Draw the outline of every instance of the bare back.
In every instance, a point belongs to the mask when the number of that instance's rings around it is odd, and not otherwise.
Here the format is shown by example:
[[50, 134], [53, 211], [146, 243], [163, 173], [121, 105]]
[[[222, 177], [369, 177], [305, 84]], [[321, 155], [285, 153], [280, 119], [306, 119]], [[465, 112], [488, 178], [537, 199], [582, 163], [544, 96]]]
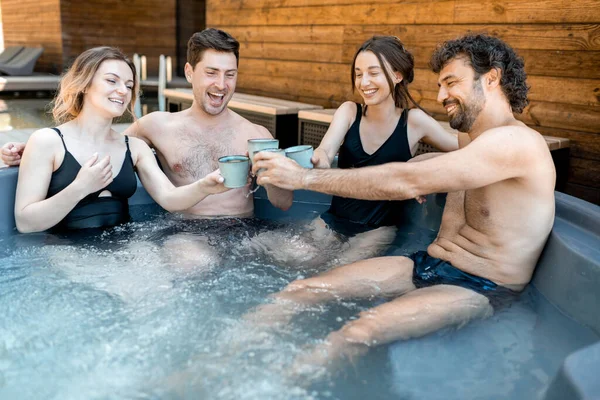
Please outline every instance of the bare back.
[[[514, 136], [521, 135], [522, 140], [526, 141], [528, 146], [527, 161], [523, 166], [524, 173], [518, 178], [511, 178], [482, 187], [465, 191], [449, 193], [447, 199], [440, 230], [436, 239], [428, 248], [428, 252], [431, 256], [443, 259], [466, 272], [487, 278], [499, 284], [519, 290], [529, 281], [552, 226], [554, 218], [554, 198], [555, 170], [550, 153], [542, 136], [519, 122], [514, 122]], [[461, 142], [461, 149], [466, 143]]]
[[[192, 109], [176, 113], [152, 113], [137, 122], [142, 125], [136, 130], [139, 136], [149, 142], [154, 148], [166, 175], [177, 186], [186, 185], [199, 179], [218, 168], [218, 157], [236, 154], [247, 154], [247, 139], [261, 137], [271, 137], [265, 128], [253, 124], [227, 108], [217, 122], [199, 122], [198, 116], [194, 115]], [[250, 215], [253, 211], [253, 196], [246, 197], [248, 186], [223, 193], [210, 196], [184, 212], [195, 215], [214, 216]]]

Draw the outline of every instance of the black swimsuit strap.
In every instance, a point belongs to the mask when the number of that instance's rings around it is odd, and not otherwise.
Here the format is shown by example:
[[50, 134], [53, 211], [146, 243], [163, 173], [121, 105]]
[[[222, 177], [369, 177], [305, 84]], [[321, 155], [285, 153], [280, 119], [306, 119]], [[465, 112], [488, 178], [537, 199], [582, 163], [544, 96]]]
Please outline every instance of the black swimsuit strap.
[[131, 154], [129, 143], [129, 138], [127, 135], [123, 135], [125, 136], [125, 141], [127, 149], [125, 157], [127, 158], [125, 159], [129, 159], [129, 162], [134, 169], [135, 171], [134, 163], [133, 165], [133, 160]]
[[62, 142], [64, 147], [65, 151], [67, 151], [66, 145], [62, 134], [58, 128], [55, 127], [50, 129], [54, 130], [58, 134], [61, 139]]

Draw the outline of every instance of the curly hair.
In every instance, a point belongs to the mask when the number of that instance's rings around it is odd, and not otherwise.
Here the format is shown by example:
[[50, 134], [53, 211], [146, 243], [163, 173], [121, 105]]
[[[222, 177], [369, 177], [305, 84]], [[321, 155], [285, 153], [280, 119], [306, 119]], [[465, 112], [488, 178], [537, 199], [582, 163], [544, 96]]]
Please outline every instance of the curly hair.
[[[351, 82], [353, 91], [356, 90], [356, 77], [355, 66], [357, 57], [361, 52], [370, 51], [375, 54], [381, 65], [383, 71], [388, 82], [396, 107], [401, 108], [409, 108], [409, 101], [415, 106], [424, 111], [411, 96], [408, 90], [408, 85], [414, 80], [414, 60], [413, 56], [404, 46], [398, 37], [392, 36], [384, 36], [376, 35], [364, 42], [356, 52], [353, 59], [351, 73]], [[385, 66], [388, 63], [392, 70], [401, 74], [403, 79], [399, 84], [394, 85], [393, 78], [388, 70]], [[367, 106], [363, 107], [363, 114], [366, 114]]]
[[93, 78], [101, 63], [106, 60], [117, 60], [125, 62], [130, 68], [133, 75], [134, 85], [128, 111], [135, 120], [134, 106], [139, 89], [135, 66], [129, 58], [117, 48], [104, 46], [89, 49], [80, 54], [75, 60], [73, 64], [63, 76], [59, 84], [58, 90], [52, 105], [52, 112], [55, 122], [59, 124], [75, 119], [82, 110], [84, 101], [84, 93], [91, 85]]
[[529, 89], [526, 83], [526, 76], [523, 59], [517, 55], [513, 49], [501, 39], [484, 34], [468, 34], [456, 39], [447, 41], [437, 46], [430, 60], [430, 66], [435, 73], [439, 73], [451, 60], [463, 57], [469, 62], [475, 72], [475, 80], [495, 67], [501, 71], [501, 78], [500, 85], [514, 112], [521, 113], [529, 103], [527, 96]]

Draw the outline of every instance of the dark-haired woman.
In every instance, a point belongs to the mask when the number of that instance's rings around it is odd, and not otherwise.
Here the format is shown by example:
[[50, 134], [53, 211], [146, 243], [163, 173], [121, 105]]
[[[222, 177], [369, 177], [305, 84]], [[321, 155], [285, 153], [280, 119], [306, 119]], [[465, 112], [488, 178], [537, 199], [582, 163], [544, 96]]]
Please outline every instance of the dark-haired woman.
[[[419, 107], [409, 93], [408, 86], [414, 75], [414, 62], [412, 54], [406, 50], [398, 38], [391, 36], [375, 36], [362, 44], [354, 56], [351, 73], [353, 88], [363, 98], [363, 105], [347, 101], [339, 107], [327, 132], [314, 154], [313, 163], [317, 168], [329, 168], [339, 150], [338, 168], [357, 168], [393, 162], [407, 162], [414, 156], [420, 140], [444, 152], [458, 149], [457, 138], [445, 130], [442, 126]], [[390, 226], [400, 223], [402, 218], [402, 201], [374, 201], [351, 199], [334, 196], [329, 212], [321, 216], [330, 225], [338, 221], [348, 221], [368, 227]]]

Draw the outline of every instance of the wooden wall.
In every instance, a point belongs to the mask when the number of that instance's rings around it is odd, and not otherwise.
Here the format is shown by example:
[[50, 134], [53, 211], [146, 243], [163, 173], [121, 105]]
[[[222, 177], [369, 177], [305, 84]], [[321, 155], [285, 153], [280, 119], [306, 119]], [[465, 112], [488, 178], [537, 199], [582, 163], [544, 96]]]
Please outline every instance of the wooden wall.
[[148, 56], [148, 73], [154, 75], [158, 73], [158, 59], [160, 54], [176, 55], [176, 12], [175, 5], [177, 0], [129, 0], [125, 1], [105, 0], [1, 0], [3, 29], [5, 45], [43, 46], [45, 50], [36, 67], [37, 72], [61, 73], [82, 51], [95, 46], [107, 45], [118, 47], [130, 56], [137, 52]]
[[2, 16], [2, 25], [5, 47], [19, 45], [34, 47], [44, 47], [44, 51], [36, 66], [36, 70], [51, 72], [62, 67], [62, 45], [60, 11], [60, 0], [1, 0]]
[[176, 56], [177, 62], [177, 68], [174, 67], [174, 74], [177, 70], [177, 75], [184, 76], [184, 67], [187, 60], [187, 44], [191, 36], [196, 32], [203, 30], [205, 27], [205, 9], [206, 5], [204, 0], [177, 0], [177, 52]]
[[135, 0], [121, 1], [99, 0], [61, 0], [62, 22], [62, 30], [64, 62], [68, 65], [75, 57], [88, 48], [105, 45], [118, 47], [127, 54], [131, 56], [135, 52], [146, 55], [148, 60], [147, 66], [149, 75], [156, 75], [158, 71], [158, 61], [160, 54], [175, 55], [176, 49], [176, 35], [175, 6], [176, 0]]
[[226, 30], [241, 42], [241, 57], [238, 91], [319, 104], [325, 107], [337, 107], [345, 100], [354, 98], [350, 84], [350, 64], [355, 51], [362, 42], [374, 34], [397, 35], [414, 54], [416, 64], [415, 79], [410, 88], [414, 97], [438, 119], [446, 119], [444, 109], [436, 102], [437, 92], [436, 76], [428, 69], [429, 58], [436, 44], [470, 31], [490, 33], [503, 39], [513, 46], [524, 59], [529, 77], [531, 103], [519, 118], [544, 134], [569, 138], [571, 142], [571, 157], [567, 192], [600, 205], [600, 1], [596, 0], [425, 0], [392, 1], [378, 0], [367, 2], [354, 0], [207, 0], [207, 26]]

